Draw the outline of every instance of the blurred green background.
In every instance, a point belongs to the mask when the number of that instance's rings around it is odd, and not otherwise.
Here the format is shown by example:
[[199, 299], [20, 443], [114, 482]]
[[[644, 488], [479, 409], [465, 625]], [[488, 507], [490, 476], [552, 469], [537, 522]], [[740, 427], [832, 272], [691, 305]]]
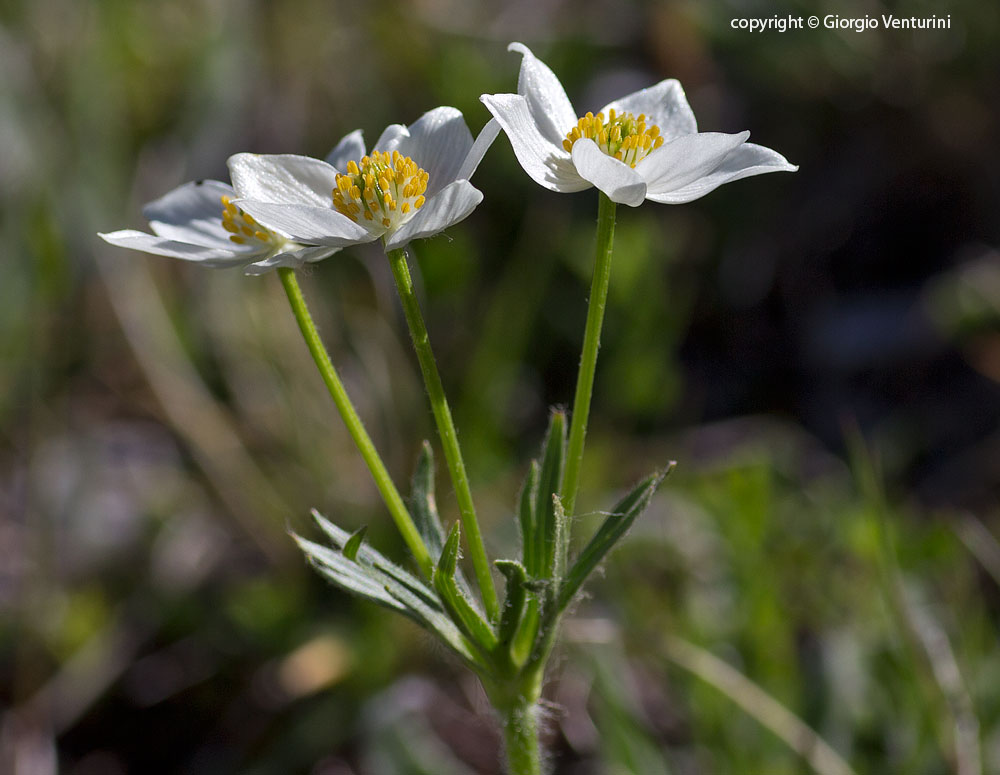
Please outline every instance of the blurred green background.
[[[775, 700], [821, 735], [859, 773], [1000, 772], [1000, 427], [1000, 54], [1000, 6], [975, 1], [837, 4], [840, 16], [951, 14], [951, 30], [750, 32], [731, 29], [733, 17], [830, 13], [814, 3], [414, 0], [373, 3], [309, 0], [2, 0], [0, 7], [0, 687], [0, 771], [19, 775], [153, 773], [444, 774], [499, 773], [497, 734], [477, 685], [414, 625], [334, 591], [306, 568], [284, 531], [307, 531], [313, 505], [347, 528], [368, 524], [371, 543], [401, 560], [405, 553], [306, 353], [275, 277], [250, 278], [122, 251], [101, 243], [95, 232], [144, 226], [139, 207], [189, 178], [225, 178], [225, 157], [237, 151], [325, 154], [343, 133], [362, 127], [368, 139], [441, 103], [461, 108], [475, 133], [488, 119], [478, 94], [514, 90], [519, 59], [505, 44], [520, 39], [555, 69], [580, 112], [669, 76], [681, 79], [703, 130], [751, 132], [802, 170], [737, 182], [687, 206], [622, 207], [580, 508], [597, 512], [638, 477], [674, 458], [680, 466], [569, 620], [545, 695], [556, 773], [804, 773], [812, 768], [767, 726]], [[513, 551], [515, 490], [542, 436], [549, 406], [570, 402], [584, 318], [596, 211], [594, 191], [564, 197], [540, 189], [522, 173], [502, 135], [475, 177], [486, 201], [450, 234], [415, 246], [425, 312], [461, 434], [487, 541], [493, 556]], [[302, 282], [339, 368], [397, 482], [404, 483], [432, 424], [384, 259], [377, 250], [347, 250], [305, 272]], [[808, 753], [812, 739], [781, 714], [773, 726]], [[456, 506], [442, 479], [439, 503], [450, 519]], [[734, 683], [712, 654], [756, 684]]]

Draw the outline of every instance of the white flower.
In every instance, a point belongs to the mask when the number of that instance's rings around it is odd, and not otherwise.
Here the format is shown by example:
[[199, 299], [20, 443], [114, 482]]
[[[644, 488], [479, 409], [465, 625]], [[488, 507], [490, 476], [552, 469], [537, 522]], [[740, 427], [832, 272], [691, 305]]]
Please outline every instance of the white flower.
[[695, 118], [678, 81], [670, 79], [612, 102], [595, 115], [588, 113], [579, 119], [555, 74], [523, 44], [513, 42], [508, 49], [523, 54], [517, 94], [482, 95], [481, 99], [509, 137], [517, 159], [529, 176], [541, 185], [556, 192], [580, 191], [594, 185], [615, 202], [637, 207], [645, 199], [673, 205], [697, 199], [721, 185], [748, 176], [778, 171], [794, 171], [798, 168], [772, 149], [745, 142], [750, 133], [729, 134], [698, 132]]
[[215, 180], [204, 180], [185, 184], [143, 207], [143, 212], [150, 224], [153, 234], [132, 230], [124, 230], [98, 235], [111, 244], [198, 263], [208, 267], [246, 266], [246, 274], [260, 274], [281, 266], [299, 266], [303, 263], [318, 261], [336, 252], [337, 245], [318, 246], [298, 244], [284, 233], [263, 226], [233, 203], [244, 191], [238, 183], [236, 188]]
[[300, 156], [267, 156], [241, 153], [228, 160], [234, 184], [244, 196], [235, 203], [258, 221], [304, 244], [338, 247], [383, 239], [387, 251], [403, 247], [412, 240], [431, 236], [467, 217], [482, 199], [482, 194], [468, 181], [500, 129], [494, 121], [486, 125], [475, 143], [460, 111], [442, 106], [426, 113], [411, 126], [391, 125], [383, 132], [369, 156], [366, 152], [360, 129], [343, 138], [324, 161]]

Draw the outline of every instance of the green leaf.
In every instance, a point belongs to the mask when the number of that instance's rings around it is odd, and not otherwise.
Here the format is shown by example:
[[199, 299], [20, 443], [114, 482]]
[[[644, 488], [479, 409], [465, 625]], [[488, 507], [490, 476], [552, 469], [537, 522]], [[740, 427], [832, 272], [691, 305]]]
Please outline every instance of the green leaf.
[[534, 573], [537, 569], [535, 554], [536, 512], [535, 508], [538, 495], [538, 484], [540, 473], [540, 467], [537, 460], [532, 460], [519, 497], [519, 522], [522, 545], [522, 562], [529, 573]]
[[553, 518], [555, 531], [552, 540], [554, 551], [552, 571], [552, 576], [555, 582], [559, 584], [566, 569], [570, 531], [565, 512], [563, 508], [561, 497], [554, 493], [552, 497], [553, 507]]
[[[424, 440], [412, 480], [411, 511], [419, 533], [427, 546], [433, 562], [439, 561], [445, 540], [445, 534], [436, 503], [434, 481], [435, 470], [433, 450], [429, 442]], [[460, 568], [456, 570], [455, 577], [456, 583], [466, 597], [473, 597], [473, 592]]]
[[345, 556], [352, 561], [356, 561], [357, 554], [363, 542], [368, 528], [364, 525], [352, 534], [344, 546], [342, 551]]
[[510, 648], [511, 657], [515, 665], [519, 668], [523, 666], [531, 655], [534, 648], [541, 617], [541, 607], [539, 599], [534, 593], [528, 597], [524, 613], [513, 637]]
[[675, 464], [671, 462], [668, 467], [645, 478], [617, 504], [587, 545], [580, 553], [567, 573], [558, 595], [557, 611], [563, 611], [572, 600], [584, 582], [611, 549], [625, 534], [636, 519], [648, 505], [653, 495]]
[[493, 563], [506, 579], [505, 599], [500, 619], [498, 636], [501, 643], [509, 645], [513, 639], [524, 610], [527, 597], [525, 585], [527, 581], [527, 571], [521, 563], [511, 560], [497, 560]]
[[456, 625], [487, 655], [495, 649], [498, 642], [496, 634], [483, 616], [463, 593], [456, 582], [456, 574], [460, 540], [459, 522], [455, 522], [444, 545], [439, 562], [433, 574], [432, 582], [445, 608]]
[[429, 442], [424, 440], [412, 479], [411, 502], [411, 512], [418, 530], [435, 562], [439, 557], [444, 544], [445, 536], [444, 531], [437, 508], [434, 491], [434, 475], [435, 471], [433, 451]]
[[[391, 578], [400, 585], [406, 588], [412, 593], [422, 598], [429, 604], [440, 606], [440, 602], [435, 593], [422, 581], [401, 567], [393, 563], [368, 545], [363, 544], [359, 547], [356, 559], [358, 563], [375, 569]], [[343, 550], [350, 539], [351, 535], [324, 518], [321, 514], [314, 510], [312, 514], [317, 523], [338, 549]]]
[[535, 568], [528, 568], [536, 577], [551, 578], [555, 564], [555, 558], [558, 552], [556, 537], [558, 531], [556, 523], [553, 496], [558, 493], [562, 477], [566, 439], [565, 411], [557, 410], [551, 413], [549, 426], [543, 446], [544, 452], [540, 473], [535, 508], [536, 517], [535, 532]]
[[393, 563], [369, 546], [359, 543], [354, 559], [348, 558], [343, 551], [353, 536], [330, 522], [314, 511], [313, 515], [320, 527], [330, 538], [339, 551], [312, 542], [293, 534], [294, 539], [320, 574], [346, 591], [360, 596], [405, 615], [433, 633], [473, 668], [479, 670], [484, 669], [484, 663], [473, 644], [451, 619], [437, 593], [411, 574]]

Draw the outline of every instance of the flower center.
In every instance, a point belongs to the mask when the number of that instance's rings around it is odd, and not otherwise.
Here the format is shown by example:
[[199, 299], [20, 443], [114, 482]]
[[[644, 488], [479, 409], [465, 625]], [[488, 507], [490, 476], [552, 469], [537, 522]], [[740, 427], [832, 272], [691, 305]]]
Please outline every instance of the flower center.
[[276, 245], [281, 238], [256, 222], [253, 218], [232, 203], [232, 197], [225, 195], [220, 198], [223, 206], [222, 221], [223, 228], [230, 233], [229, 239], [233, 242], [240, 245], [258, 243], [267, 246]]
[[578, 120], [577, 124], [567, 134], [562, 146], [570, 152], [576, 141], [582, 137], [592, 139], [604, 153], [624, 162], [633, 168], [652, 151], [663, 145], [664, 139], [658, 126], [652, 125], [647, 127], [645, 113], [636, 117], [630, 112], [619, 114], [611, 108], [606, 122], [603, 113], [594, 114], [589, 112]]
[[410, 158], [402, 156], [398, 151], [388, 152], [373, 151], [371, 156], [363, 156], [360, 166], [352, 160], [347, 165], [347, 173], [336, 175], [336, 188], [332, 190], [333, 208], [357, 223], [360, 216], [369, 221], [375, 221], [388, 231], [394, 230], [424, 205], [426, 189], [429, 175]]

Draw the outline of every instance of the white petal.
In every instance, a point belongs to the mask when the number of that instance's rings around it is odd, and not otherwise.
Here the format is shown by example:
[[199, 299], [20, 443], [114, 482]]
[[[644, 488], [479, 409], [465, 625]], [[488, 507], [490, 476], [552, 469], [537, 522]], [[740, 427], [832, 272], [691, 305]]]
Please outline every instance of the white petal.
[[359, 163], [366, 152], [362, 132], [359, 128], [345, 136], [327, 156], [325, 161], [340, 172], [344, 172], [349, 161], [353, 160]]
[[573, 192], [589, 188], [591, 184], [580, 176], [573, 165], [569, 154], [562, 147], [546, 139], [539, 131], [530, 112], [525, 98], [519, 95], [495, 94], [480, 97], [507, 135], [517, 158], [522, 167], [531, 178], [544, 187], [557, 192]]
[[288, 154], [276, 155], [266, 155], [242, 153], [229, 157], [228, 164], [234, 187], [240, 197], [266, 202], [323, 206], [331, 206], [332, 191], [336, 184], [336, 171], [329, 163], [309, 157]]
[[303, 262], [308, 263], [314, 263], [325, 259], [340, 251], [340, 248], [330, 248], [326, 246], [307, 246], [298, 251]]
[[[134, 230], [123, 230], [110, 233], [99, 233], [100, 237], [112, 245], [141, 251], [158, 255], [196, 262], [208, 267], [219, 268], [242, 265], [252, 261], [256, 255], [260, 255], [260, 251], [244, 249], [240, 251], [205, 247], [169, 239]], [[238, 247], [234, 243], [230, 243], [234, 248]]]
[[207, 247], [229, 250], [234, 244], [228, 240], [229, 234], [222, 227], [221, 217], [223, 208], [221, 197], [225, 195], [234, 196], [234, 190], [229, 186], [213, 179], [184, 184], [143, 207], [143, 213], [155, 234], [167, 239]]
[[612, 201], [635, 207], [644, 201], [646, 193], [646, 184], [636, 171], [626, 164], [606, 154], [589, 138], [581, 138], [574, 143], [572, 154], [573, 161], [579, 173], [609, 197]]
[[401, 139], [408, 136], [409, 131], [405, 125], [399, 124], [392, 124], [387, 127], [380, 136], [373, 147], [373, 149], [390, 151], [396, 149]]
[[396, 133], [386, 146], [376, 145], [377, 150], [388, 151], [398, 150], [403, 156], [411, 157], [429, 176], [426, 194], [428, 198], [456, 179], [463, 162], [473, 146], [473, 138], [460, 111], [451, 107], [438, 107], [426, 113], [406, 129], [405, 133]]
[[414, 240], [431, 236], [466, 218], [482, 200], [483, 194], [466, 180], [457, 180], [448, 185], [432, 198], [428, 199], [423, 207], [408, 221], [395, 232], [386, 242], [386, 251], [402, 247]]
[[615, 109], [617, 113], [630, 112], [636, 115], [645, 114], [647, 118], [647, 125], [655, 124], [659, 127], [663, 136], [669, 141], [680, 136], [697, 132], [697, 123], [680, 83], [674, 79], [667, 79], [653, 86], [633, 93], [608, 104], [601, 110], [607, 117], [609, 109]]
[[715, 170], [735, 148], [743, 144], [750, 133], [745, 131], [738, 134], [702, 133], [681, 136], [655, 150], [637, 165], [636, 170], [647, 182], [650, 195], [662, 195], [684, 187]]
[[338, 250], [325, 247], [306, 247], [296, 246], [296, 249], [280, 253], [249, 265], [245, 268], [245, 274], [255, 276], [261, 275], [281, 267], [300, 268], [304, 263], [322, 260]]
[[755, 144], [745, 143], [734, 150], [712, 172], [681, 188], [664, 194], [648, 195], [649, 199], [662, 203], [673, 204], [688, 202], [703, 196], [721, 185], [749, 176], [781, 171], [794, 172], [799, 168], [789, 163], [782, 155], [771, 149]]
[[548, 66], [540, 60], [523, 44], [515, 42], [508, 45], [508, 50], [521, 53], [523, 57], [518, 80], [518, 93], [527, 99], [529, 108], [542, 135], [552, 142], [560, 145], [565, 136], [577, 123], [577, 116], [559, 80]]
[[491, 119], [480, 132], [457, 172], [456, 178], [468, 180], [472, 177], [486, 153], [500, 132], [500, 126], [496, 119]]
[[267, 228], [279, 232], [295, 242], [339, 248], [354, 244], [370, 242], [378, 237], [332, 208], [297, 204], [281, 204], [251, 200], [236, 200], [236, 204]]

